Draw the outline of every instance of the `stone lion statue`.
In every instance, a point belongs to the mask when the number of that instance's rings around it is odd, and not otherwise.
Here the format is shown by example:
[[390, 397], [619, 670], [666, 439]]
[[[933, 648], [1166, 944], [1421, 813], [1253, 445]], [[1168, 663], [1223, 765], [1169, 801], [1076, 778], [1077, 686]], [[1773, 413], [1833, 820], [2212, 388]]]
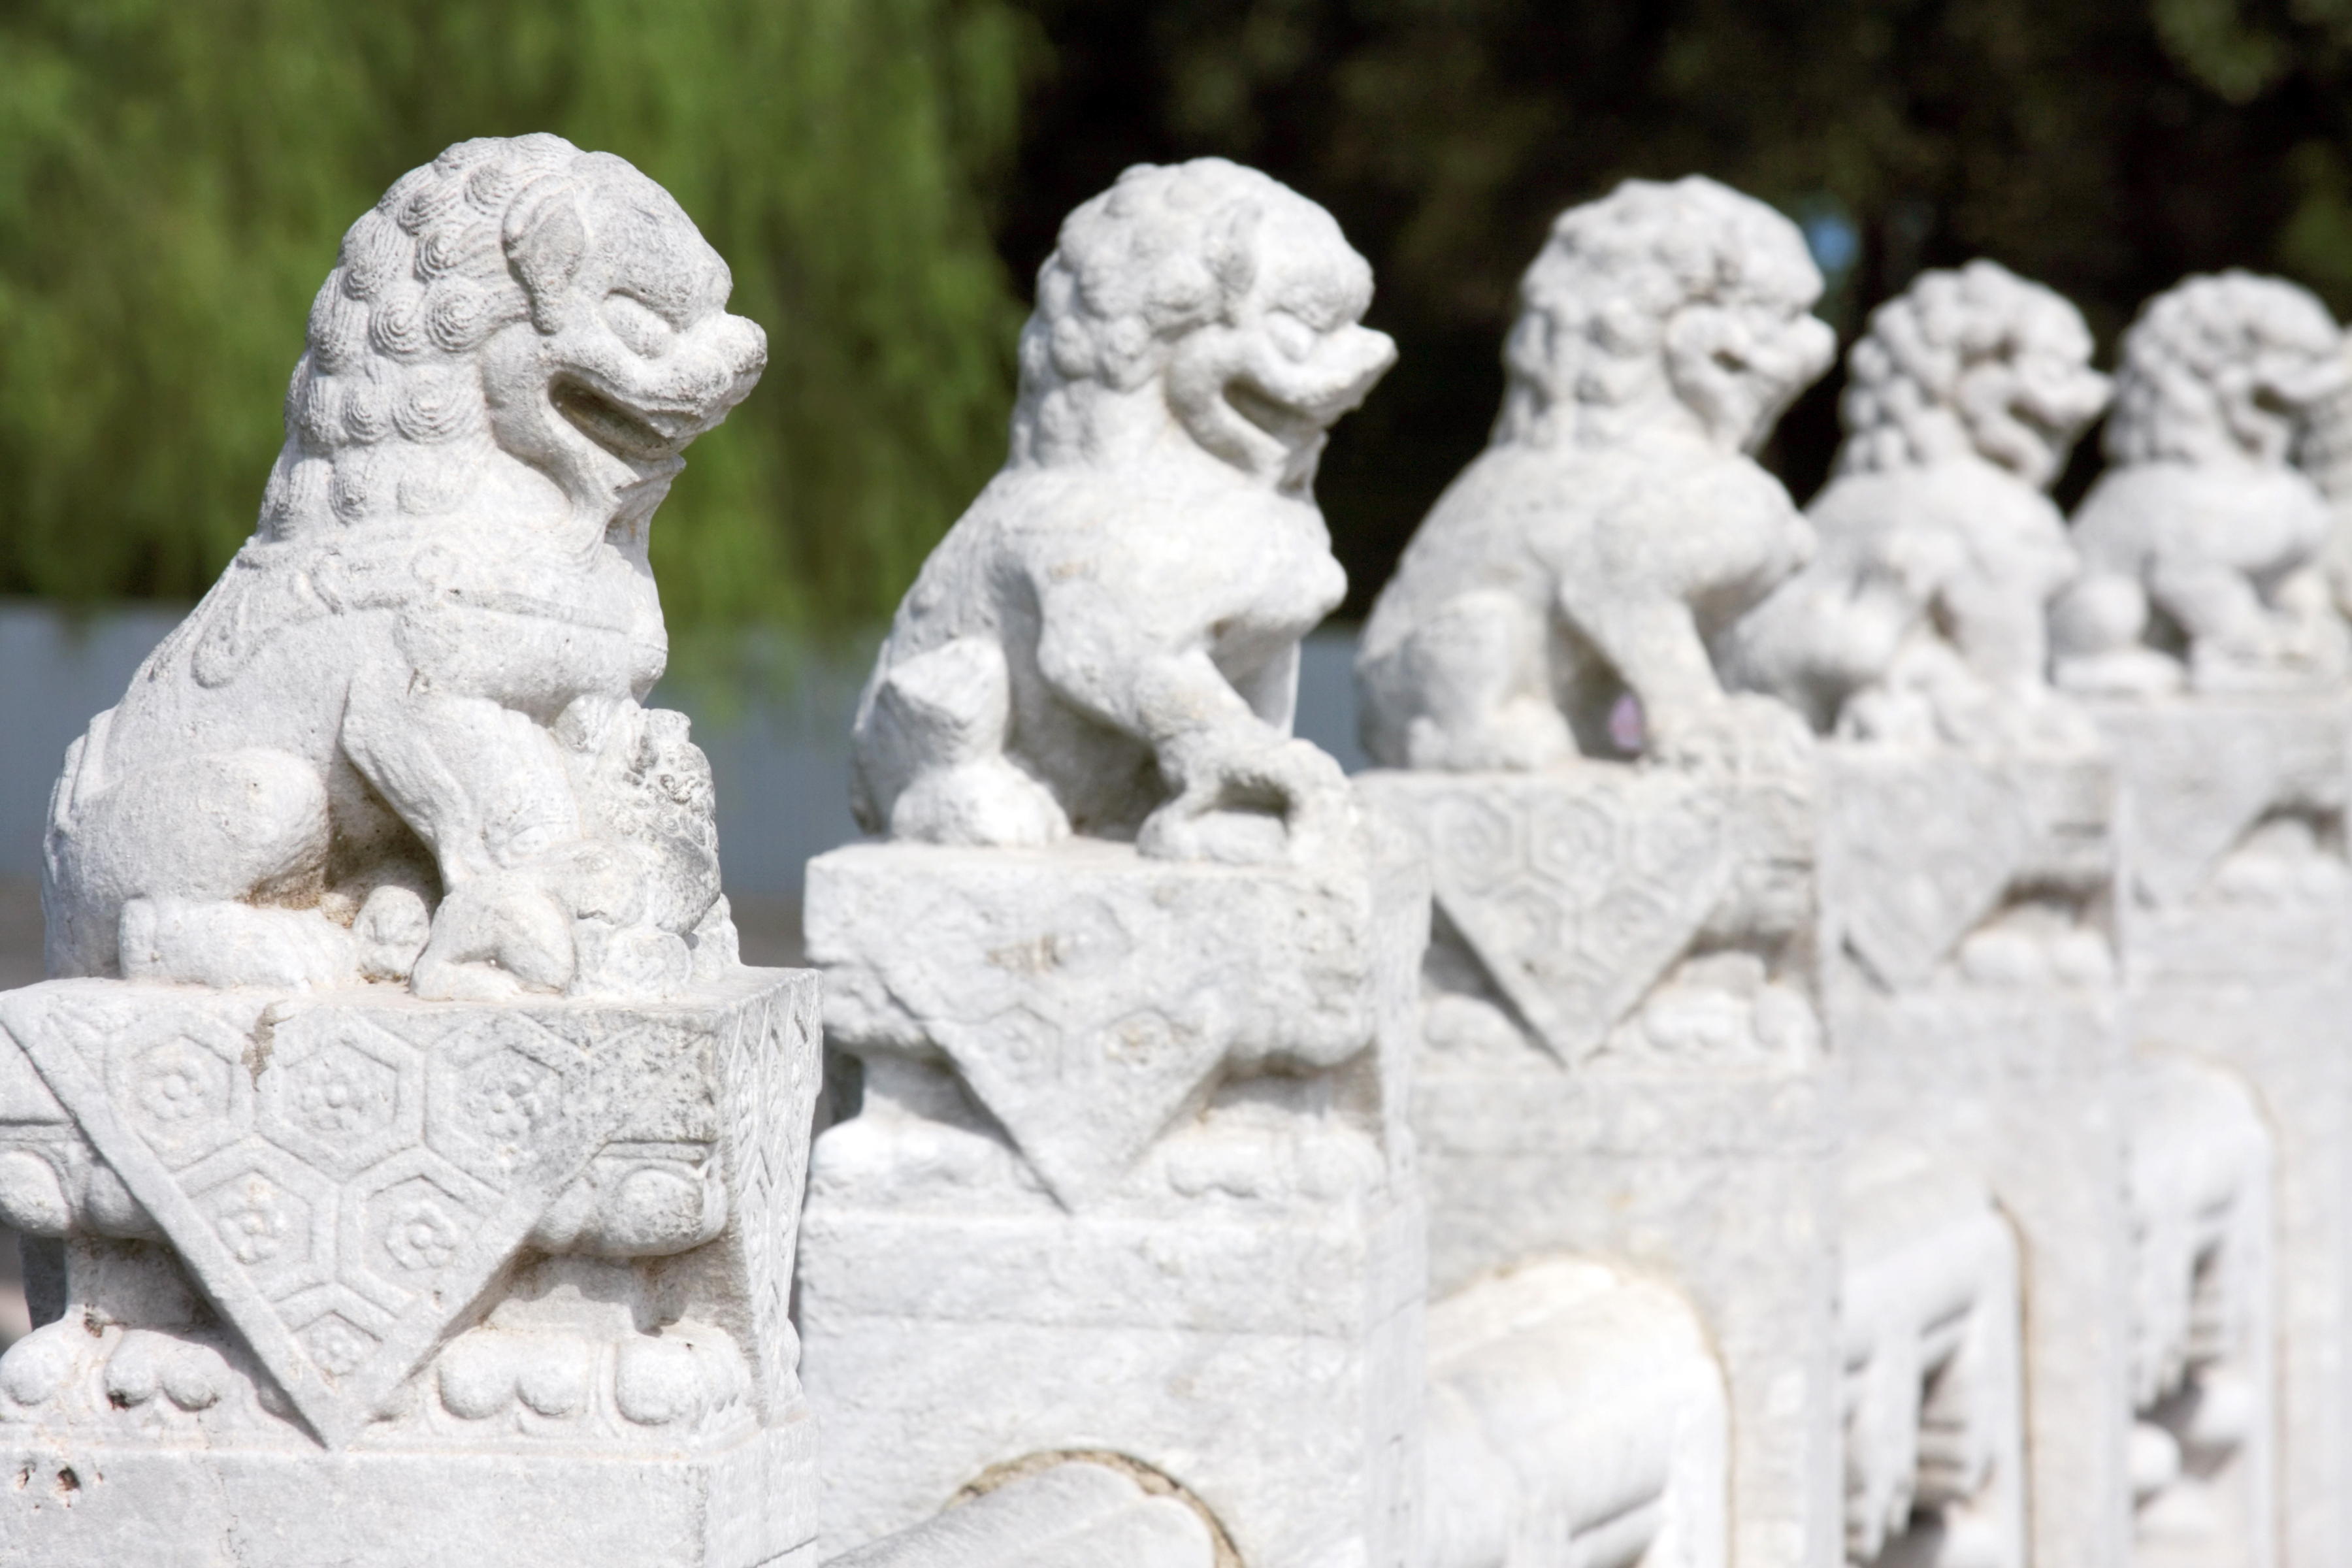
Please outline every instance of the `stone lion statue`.
[[1338, 764], [1291, 732], [1300, 637], [1339, 603], [1345, 584], [1310, 488], [1328, 426], [1364, 397], [1395, 357], [1391, 340], [1359, 324], [1371, 296], [1371, 273], [1325, 211], [1258, 172], [1207, 158], [1173, 167], [1137, 166], [1069, 216], [1039, 276], [1036, 308], [1020, 340], [1020, 385], [1008, 461], [935, 551], [900, 606], [856, 711], [853, 807], [867, 830], [940, 844], [1046, 845], [1072, 834], [1135, 840], [1145, 855], [1247, 861], [1308, 856], [1353, 810]]
[[1804, 745], [1802, 724], [1772, 700], [1722, 689], [1709, 645], [1811, 553], [1812, 534], [1780, 483], [1751, 459], [1783, 408], [1828, 366], [1834, 335], [1808, 313], [1822, 285], [1796, 226], [1763, 205], [1701, 177], [1668, 184], [1630, 180], [1606, 198], [1563, 213], [1521, 284], [1521, 310], [1506, 346], [1507, 394], [1489, 447], [1438, 500], [1372, 612], [1357, 661], [1367, 749], [1383, 764], [1424, 769], [1538, 769], [1570, 755], [1645, 752], [1677, 762], [1787, 759]]
[[2210, 690], [2273, 688], [2336, 679], [2345, 666], [2344, 634], [2315, 562], [2327, 542], [2331, 523], [2326, 500], [2290, 459], [2305, 417], [2343, 387], [2347, 373], [2337, 329], [2315, 297], [2282, 280], [2231, 272], [2190, 279], [2149, 302], [2126, 336], [2105, 446], [2111, 465], [2077, 511], [2073, 532], [2084, 572], [2053, 607], [2052, 626], [2058, 683], [2074, 690], [2144, 694], [2189, 684]]
[[50, 973], [281, 985], [404, 976], [426, 997], [491, 998], [520, 991], [662, 991], [732, 955], [732, 930], [720, 897], [709, 772], [680, 716], [638, 706], [666, 664], [667, 637], [646, 553], [649, 523], [692, 442], [751, 392], [766, 361], [761, 330], [725, 311], [730, 273], [669, 195], [621, 159], [545, 136], [466, 142], [404, 177], [352, 227], [314, 305], [257, 530], [220, 581], [68, 752], [49, 808], [44, 885]]
[[1813, 560], [1734, 628], [1727, 658], [1738, 683], [1775, 694], [1804, 712], [1816, 728], [1861, 739], [2034, 749], [2077, 749], [2095, 743], [2087, 717], [2050, 692], [2047, 678], [2047, 605], [2078, 570], [2062, 515], [2046, 496], [2077, 436], [2105, 407], [2110, 384], [2089, 366], [2095, 343], [2079, 312], [2060, 296], [1984, 259], [1958, 270], [1930, 270], [1873, 314], [1867, 334], [1853, 348], [1841, 410], [1846, 434], [1832, 481], [1807, 510], [1822, 543]]

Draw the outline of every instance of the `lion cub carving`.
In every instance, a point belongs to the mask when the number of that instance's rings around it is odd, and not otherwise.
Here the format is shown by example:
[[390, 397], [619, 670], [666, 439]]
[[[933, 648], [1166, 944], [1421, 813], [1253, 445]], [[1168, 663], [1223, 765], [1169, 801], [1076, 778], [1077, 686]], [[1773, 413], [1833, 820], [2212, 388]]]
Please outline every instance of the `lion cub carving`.
[[2105, 447], [2111, 465], [2076, 512], [2073, 532], [2084, 574], [2054, 606], [2052, 626], [2059, 684], [2086, 693], [2153, 694], [2189, 683], [2204, 691], [2294, 687], [2340, 679], [2346, 661], [2345, 637], [2320, 567], [2333, 525], [2325, 496], [2290, 460], [2305, 422], [2343, 388], [2346, 371], [2339, 333], [2322, 305], [2304, 289], [2280, 280], [2233, 272], [2190, 279], [2150, 301], [2126, 336]]
[[1507, 392], [1489, 447], [1451, 485], [1420, 529], [1367, 624], [1358, 664], [1367, 750], [1384, 765], [1458, 771], [1539, 769], [1581, 752], [1604, 756], [1638, 749], [1675, 762], [1777, 764], [1802, 753], [1803, 726], [1777, 702], [1722, 689], [1710, 648], [1734, 620], [1808, 558], [1812, 534], [1779, 482], [1751, 459], [1783, 408], [1828, 366], [1834, 335], [1809, 312], [1822, 284], [1796, 226], [1761, 204], [1700, 177], [1666, 184], [1630, 180], [1607, 198], [1563, 213], [1521, 285], [1521, 310], [1506, 347]]
[[1020, 340], [1021, 384], [1008, 461], [932, 554], [898, 612], [855, 721], [853, 807], [867, 830], [945, 844], [1035, 846], [1078, 835], [1133, 839], [1147, 856], [1241, 861], [1307, 858], [1352, 816], [1337, 763], [1291, 732], [1300, 637], [1339, 602], [1345, 584], [1310, 489], [1328, 428], [1363, 398], [1394, 359], [1390, 339], [1358, 323], [1371, 297], [1371, 273], [1325, 211], [1259, 173], [1209, 158], [1173, 167], [1138, 166], [1069, 216], [1039, 277], [1036, 308]]
[[2106, 405], [2108, 379], [2089, 368], [2095, 343], [2078, 310], [2058, 295], [1981, 259], [1958, 271], [1930, 271], [1874, 313], [1867, 335], [1853, 347], [1842, 409], [1846, 434], [1833, 480], [1807, 510], [1822, 542], [1815, 558], [1734, 628], [1727, 658], [1735, 680], [1789, 700], [1818, 727], [1859, 740], [2073, 751], [2095, 743], [2087, 717], [2048, 689], [2047, 605], [2078, 570], [2063, 516], [2043, 492], [2060, 473], [2074, 438]]
[[691, 443], [750, 392], [765, 363], [761, 329], [725, 311], [730, 271], [667, 194], [622, 160], [537, 136], [464, 142], [404, 177], [352, 228], [316, 302], [287, 402], [287, 434], [256, 532], [213, 590], [69, 752], [52, 799], [44, 883], [50, 971], [239, 985], [410, 977], [420, 995], [488, 999], [521, 991], [662, 992], [732, 956], [732, 929], [720, 899], [709, 770], [679, 716], [638, 706], [666, 664], [667, 638], [646, 556], [647, 527]]

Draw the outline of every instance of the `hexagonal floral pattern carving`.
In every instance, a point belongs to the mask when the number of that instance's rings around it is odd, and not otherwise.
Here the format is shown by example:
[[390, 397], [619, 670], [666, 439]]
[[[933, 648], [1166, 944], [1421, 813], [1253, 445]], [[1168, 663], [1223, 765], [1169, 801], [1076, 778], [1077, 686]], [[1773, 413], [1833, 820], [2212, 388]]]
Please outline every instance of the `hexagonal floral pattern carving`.
[[375, 1301], [395, 1309], [430, 1288], [441, 1274], [474, 1253], [486, 1226], [500, 1207], [499, 1195], [428, 1150], [415, 1149], [376, 1169], [344, 1194], [343, 1279]]
[[425, 1141], [470, 1174], [497, 1185], [566, 1160], [562, 1129], [572, 1121], [572, 1087], [583, 1069], [578, 1048], [521, 1017], [500, 1017], [463, 1029], [442, 1043], [433, 1065], [426, 1112]]
[[189, 1018], [173, 1026], [130, 1031], [112, 1042], [106, 1067], [117, 1110], [156, 1154], [173, 1168], [183, 1167], [234, 1142], [246, 1131], [252, 1119], [250, 1077], [243, 1061], [247, 1039], [207, 1019]]
[[352, 1176], [419, 1140], [423, 1097], [422, 1072], [414, 1048], [357, 1018], [312, 1014], [278, 1028], [269, 1070], [262, 1075], [259, 1125], [264, 1136], [312, 1164], [341, 1177]]
[[1729, 885], [1733, 858], [1726, 851], [1727, 792], [1716, 785], [1669, 773], [1591, 769], [1466, 783], [1437, 774], [1390, 775], [1372, 784], [1383, 805], [1420, 826], [1431, 848], [1433, 888], [1441, 910], [1549, 1050], [1571, 1064], [1591, 1051], [1685, 952]]
[[250, 1146], [228, 1152], [193, 1173], [190, 1184], [195, 1205], [231, 1258], [249, 1275], [265, 1296], [275, 1299], [331, 1279], [334, 1270], [333, 1220], [335, 1199], [334, 1184], [298, 1162], [267, 1147]]
[[[342, 994], [265, 998], [76, 980], [10, 994], [0, 1048], [18, 1047], [166, 1235], [189, 1272], [329, 1447], [342, 1447], [362, 1431], [475, 1302], [559, 1195], [621, 1130], [614, 1120], [647, 1097], [673, 1096], [690, 1110], [713, 1090], [712, 1014], [663, 1022], [656, 1049], [612, 1028], [606, 1013], [551, 1002], [539, 1010], [361, 1000]], [[720, 1129], [706, 1111], [663, 1121], [664, 1144], [691, 1171], [707, 1160]]]

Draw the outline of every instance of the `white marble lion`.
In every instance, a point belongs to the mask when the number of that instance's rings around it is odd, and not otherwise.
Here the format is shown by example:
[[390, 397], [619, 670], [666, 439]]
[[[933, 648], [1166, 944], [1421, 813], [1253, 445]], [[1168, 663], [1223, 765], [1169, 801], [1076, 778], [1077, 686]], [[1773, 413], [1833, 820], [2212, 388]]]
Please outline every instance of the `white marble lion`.
[[1345, 585], [1311, 488], [1328, 428], [1365, 396], [1395, 357], [1390, 339], [1359, 324], [1371, 296], [1371, 272], [1324, 210], [1258, 172], [1207, 158], [1174, 167], [1138, 166], [1070, 215], [1039, 278], [1036, 308], [1020, 340], [1021, 384], [1008, 461], [935, 551], [899, 608], [855, 721], [853, 806], [866, 829], [924, 842], [1002, 846], [1050, 844], [1072, 835], [1133, 839], [1147, 856], [1244, 861], [1304, 858], [1353, 817], [1338, 764], [1291, 732], [1300, 637], [1339, 603]]
[[1643, 752], [1672, 762], [1781, 764], [1803, 752], [1804, 726], [1777, 701], [1723, 689], [1710, 645], [1811, 553], [1813, 535], [1780, 484], [1750, 458], [1787, 405], [1827, 367], [1835, 343], [1830, 328], [1808, 313], [1822, 285], [1796, 226], [1763, 205], [1701, 177], [1666, 184], [1631, 180], [1606, 198], [1564, 213], [1521, 284], [1521, 310], [1505, 350], [1508, 390], [1488, 448], [1448, 488], [1417, 533], [1367, 625], [1357, 666], [1367, 750], [1384, 764], [1430, 770], [1538, 769], [1571, 755]]
[[2347, 370], [2336, 327], [2313, 295], [2282, 280], [2233, 272], [2190, 279], [2149, 302], [2126, 337], [2105, 444], [2111, 465], [2076, 512], [2073, 534], [2084, 573], [2053, 608], [2055, 673], [2061, 686], [2085, 692], [2147, 695], [2188, 683], [2205, 690], [2288, 688], [2338, 679], [2346, 664], [2345, 637], [2315, 562], [2326, 545], [2332, 522], [2325, 497], [2292, 463], [2294, 445], [2307, 416], [2343, 388]]
[[71, 749], [51, 800], [44, 886], [50, 973], [277, 985], [406, 977], [425, 996], [488, 999], [521, 991], [663, 992], [733, 951], [719, 887], [709, 772], [680, 716], [638, 706], [666, 664], [667, 638], [646, 555], [647, 528], [692, 442], [751, 392], [766, 361], [761, 330], [726, 312], [730, 271], [667, 194], [621, 159], [533, 136], [465, 142], [403, 178], [352, 226], [316, 303], [286, 405], [287, 435], [255, 533], [212, 591]]
[[2088, 719], [2047, 686], [2047, 605], [2078, 570], [2063, 516], [2046, 495], [2078, 434], [2105, 407], [2109, 381], [2089, 367], [2095, 342], [2078, 310], [2057, 294], [1980, 259], [1958, 271], [1930, 270], [1873, 314], [1868, 332], [1852, 350], [1842, 412], [1846, 433], [1832, 481], [1807, 510], [1822, 542], [1817, 555], [1736, 627], [1727, 646], [1733, 679], [1790, 701], [1820, 729], [1865, 740], [2018, 749], [2075, 749], [2093, 743]]

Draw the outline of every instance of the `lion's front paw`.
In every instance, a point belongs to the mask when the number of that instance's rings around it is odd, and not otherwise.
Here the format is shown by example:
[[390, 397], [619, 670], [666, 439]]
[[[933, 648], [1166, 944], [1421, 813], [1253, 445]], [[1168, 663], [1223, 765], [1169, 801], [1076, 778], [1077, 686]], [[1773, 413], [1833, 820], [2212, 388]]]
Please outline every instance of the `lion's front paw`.
[[1138, 835], [1138, 850], [1151, 858], [1244, 863], [1303, 862], [1318, 858], [1352, 832], [1357, 821], [1353, 795], [1337, 762], [1308, 742], [1292, 738], [1236, 737], [1193, 740], [1171, 751], [1180, 791], [1146, 820]]
[[1810, 767], [1815, 741], [1802, 716], [1778, 700], [1750, 693], [1736, 693], [1667, 722], [1658, 722], [1649, 758], [1664, 765], [1742, 775], [1801, 773]]
[[1565, 721], [1549, 702], [1520, 698], [1467, 722], [1446, 722], [1433, 715], [1412, 720], [1407, 737], [1407, 766], [1417, 771], [1480, 772], [1538, 772], [1560, 764], [1575, 755], [1575, 742]]
[[902, 791], [891, 809], [887, 828], [893, 837], [936, 844], [1034, 847], [1055, 844], [1070, 836], [1068, 817], [1048, 789], [1000, 754], [926, 770]]
[[410, 983], [415, 994], [428, 1000], [495, 1001], [510, 998], [524, 991], [560, 992], [572, 980], [575, 965], [571, 911], [530, 878], [512, 873], [478, 878], [449, 891], [435, 912], [430, 937], [415, 964]]

